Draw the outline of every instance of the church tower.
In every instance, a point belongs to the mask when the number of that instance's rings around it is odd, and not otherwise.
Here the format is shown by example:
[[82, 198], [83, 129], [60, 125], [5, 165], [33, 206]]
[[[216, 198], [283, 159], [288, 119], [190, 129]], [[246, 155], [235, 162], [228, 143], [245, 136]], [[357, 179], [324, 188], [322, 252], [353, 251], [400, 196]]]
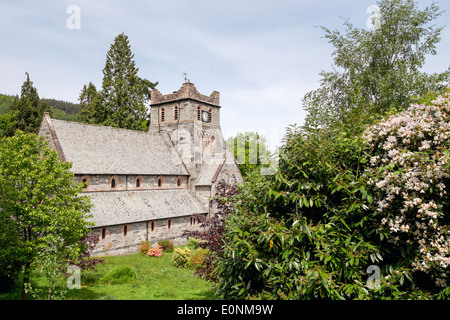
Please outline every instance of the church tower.
[[179, 90], [167, 95], [163, 95], [156, 89], [151, 92], [150, 133], [167, 134], [190, 174], [190, 190], [196, 194], [203, 193], [207, 199], [213, 191], [211, 187], [217, 179], [225, 164], [232, 165], [237, 175], [241, 176], [234, 158], [227, 147], [222, 134], [220, 123], [220, 93], [214, 90], [209, 97], [199, 93], [193, 83], [187, 80]]

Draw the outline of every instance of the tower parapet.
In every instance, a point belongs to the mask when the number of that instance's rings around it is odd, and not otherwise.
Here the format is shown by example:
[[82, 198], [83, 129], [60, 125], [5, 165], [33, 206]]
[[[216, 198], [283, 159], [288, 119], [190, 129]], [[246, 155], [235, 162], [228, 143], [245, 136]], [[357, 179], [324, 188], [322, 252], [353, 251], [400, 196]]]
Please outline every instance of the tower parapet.
[[159, 90], [155, 89], [151, 92], [151, 104], [155, 105], [177, 101], [186, 99], [190, 99], [205, 103], [216, 106], [216, 107], [220, 107], [220, 93], [214, 90], [210, 96], [201, 94], [198, 92], [194, 84], [188, 81], [189, 82], [185, 82], [179, 90], [170, 94], [162, 95]]

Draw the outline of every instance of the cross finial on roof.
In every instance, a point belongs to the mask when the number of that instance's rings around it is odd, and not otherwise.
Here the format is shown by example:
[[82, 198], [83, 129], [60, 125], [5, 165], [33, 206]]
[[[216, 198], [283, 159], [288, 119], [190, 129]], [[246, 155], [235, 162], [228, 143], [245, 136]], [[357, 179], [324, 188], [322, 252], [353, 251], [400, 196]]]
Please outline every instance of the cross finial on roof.
[[190, 81], [187, 79], [187, 72], [185, 72], [183, 73], [184, 77], [185, 83]]

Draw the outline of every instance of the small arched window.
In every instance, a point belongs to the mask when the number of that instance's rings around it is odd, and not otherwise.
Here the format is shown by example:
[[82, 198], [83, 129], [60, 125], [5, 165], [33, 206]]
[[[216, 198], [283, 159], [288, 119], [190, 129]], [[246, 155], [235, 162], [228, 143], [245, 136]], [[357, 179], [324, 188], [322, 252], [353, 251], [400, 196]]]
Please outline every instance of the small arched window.
[[106, 228], [102, 228], [101, 231], [101, 240], [105, 240], [107, 236], [107, 230]]
[[154, 232], [156, 229], [156, 223], [155, 221], [151, 221], [149, 226], [150, 232]]
[[136, 177], [135, 182], [135, 187], [137, 188], [141, 188], [143, 184], [143, 178], [141, 176], [137, 176], [139, 177]]
[[164, 122], [165, 120], [165, 112], [164, 108], [161, 108], [160, 115], [161, 122]]
[[178, 115], [179, 117], [178, 111], [179, 113], [178, 106], [175, 106], [174, 109], [174, 120], [178, 120]]
[[119, 185], [120, 182], [118, 176], [112, 176], [110, 180], [110, 188], [113, 189], [117, 189]]
[[157, 178], [157, 187], [161, 187], [163, 186], [164, 180], [162, 176], [161, 176]]
[[171, 230], [173, 225], [172, 224], [172, 218], [169, 218], [167, 222], [167, 226], [168, 230]]
[[179, 176], [180, 177], [177, 177], [176, 181], [176, 185], [177, 187], [181, 187], [183, 182], [183, 177]]
[[125, 238], [128, 234], [128, 225], [124, 225], [123, 228], [123, 235]]

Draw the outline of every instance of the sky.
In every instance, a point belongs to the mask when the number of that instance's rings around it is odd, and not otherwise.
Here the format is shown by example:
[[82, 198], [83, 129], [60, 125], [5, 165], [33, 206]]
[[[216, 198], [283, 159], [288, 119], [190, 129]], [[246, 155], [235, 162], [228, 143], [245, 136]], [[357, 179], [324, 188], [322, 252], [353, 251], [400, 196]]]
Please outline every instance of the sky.
[[[332, 71], [332, 46], [322, 37], [324, 33], [318, 26], [343, 30], [343, 18], [349, 19], [355, 27], [368, 28], [367, 21], [371, 15], [369, 7], [376, 4], [376, 0], [317, 0], [313, 1], [293, 0], [170, 0], [146, 1], [142, 0], [112, 1], [101, 0], [39, 1], [24, 0], [12, 1], [0, 0], [0, 94], [19, 95], [27, 71], [41, 98], [53, 98], [77, 103], [83, 85], [93, 83], [97, 88], [101, 87], [107, 52], [118, 34], [123, 33], [128, 36], [139, 76], [158, 83], [157, 88], [164, 95], [180, 89], [186, 76], [202, 94], [209, 95], [214, 91], [220, 91], [221, 125], [225, 138], [240, 132], [255, 131], [265, 135], [271, 150], [279, 145], [287, 127], [293, 124], [302, 125], [306, 114], [302, 107], [301, 100], [307, 92], [318, 88], [321, 70]], [[436, 55], [428, 57], [423, 72], [443, 72], [450, 64], [450, 25], [442, 31]], [[450, 20], [450, 2], [441, 0], [437, 2], [444, 12], [434, 23], [440, 27]], [[431, 4], [431, 0], [418, 1], [421, 8]]]

